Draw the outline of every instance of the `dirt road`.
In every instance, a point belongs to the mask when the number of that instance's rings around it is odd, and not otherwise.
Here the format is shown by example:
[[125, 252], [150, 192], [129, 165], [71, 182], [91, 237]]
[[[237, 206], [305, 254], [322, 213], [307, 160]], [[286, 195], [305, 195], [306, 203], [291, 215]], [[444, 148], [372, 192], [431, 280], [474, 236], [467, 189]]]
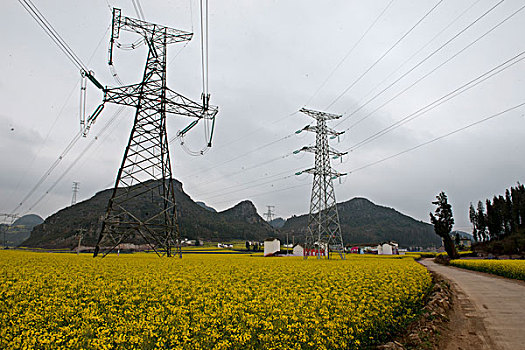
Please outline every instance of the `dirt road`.
[[525, 283], [457, 268], [437, 264], [429, 259], [425, 259], [420, 262], [431, 270], [450, 280], [457, 293], [456, 312], [452, 314], [449, 332], [445, 337], [451, 339], [443, 345], [446, 350], [459, 349], [510, 349], [514, 350], [525, 349]]

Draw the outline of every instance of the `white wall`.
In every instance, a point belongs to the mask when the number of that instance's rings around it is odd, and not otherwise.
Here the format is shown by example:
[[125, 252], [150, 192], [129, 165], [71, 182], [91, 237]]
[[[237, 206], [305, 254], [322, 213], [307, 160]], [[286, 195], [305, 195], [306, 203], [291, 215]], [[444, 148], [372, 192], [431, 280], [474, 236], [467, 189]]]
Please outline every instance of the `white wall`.
[[303, 256], [304, 254], [304, 248], [300, 245], [296, 245], [293, 249], [293, 255], [296, 256]]
[[279, 251], [280, 249], [280, 241], [277, 239], [275, 239], [271, 241], [264, 241], [264, 256], [267, 256], [275, 253]]

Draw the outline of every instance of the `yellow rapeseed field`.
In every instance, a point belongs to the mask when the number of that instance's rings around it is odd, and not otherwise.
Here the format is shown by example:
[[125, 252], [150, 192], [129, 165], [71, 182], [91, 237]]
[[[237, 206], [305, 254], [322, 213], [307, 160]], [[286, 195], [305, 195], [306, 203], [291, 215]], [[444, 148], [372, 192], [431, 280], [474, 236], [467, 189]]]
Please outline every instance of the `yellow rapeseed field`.
[[266, 258], [241, 255], [186, 255], [182, 258], [159, 258], [152, 254], [109, 256], [103, 259], [80, 255], [0, 251], [0, 348], [5, 349], [259, 349], [359, 349], [385, 340], [391, 332], [398, 330], [415, 317], [431, 284], [431, 278], [427, 271], [411, 258], [399, 259], [348, 257], [347, 261], [292, 258]]
[[509, 278], [525, 280], [525, 260], [492, 260], [470, 259], [466, 260], [452, 260], [449, 264], [459, 267], [498, 275]]

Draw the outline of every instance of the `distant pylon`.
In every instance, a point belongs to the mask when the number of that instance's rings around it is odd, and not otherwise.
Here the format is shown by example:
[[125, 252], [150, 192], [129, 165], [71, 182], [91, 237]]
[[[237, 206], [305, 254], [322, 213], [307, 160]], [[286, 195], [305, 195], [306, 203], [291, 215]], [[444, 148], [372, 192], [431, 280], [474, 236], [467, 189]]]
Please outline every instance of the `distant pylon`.
[[330, 157], [335, 159], [347, 154], [336, 151], [328, 145], [328, 134], [335, 138], [344, 132], [337, 132], [327, 127], [326, 121], [340, 118], [342, 116], [303, 108], [299, 111], [317, 120], [315, 125], [308, 125], [297, 132], [308, 131], [316, 133], [316, 146], [306, 146], [293, 153], [298, 153], [302, 151], [315, 153], [315, 167], [300, 171], [296, 175], [306, 172], [314, 175], [307, 231], [304, 250], [304, 259], [313, 254], [319, 259], [323, 257], [330, 259], [330, 252], [338, 252], [341, 258], [345, 259], [344, 246], [337, 208], [333, 180], [346, 174], [336, 172], [331, 169]]
[[266, 216], [267, 222], [270, 223], [272, 222], [274, 218], [274, 214], [273, 210], [275, 207], [276, 206], [268, 205], [267, 206], [268, 209], [266, 213], [264, 213], [264, 216]]
[[72, 205], [76, 204], [78, 191], [79, 191], [79, 182], [73, 182], [72, 192], [72, 196], [71, 205]]

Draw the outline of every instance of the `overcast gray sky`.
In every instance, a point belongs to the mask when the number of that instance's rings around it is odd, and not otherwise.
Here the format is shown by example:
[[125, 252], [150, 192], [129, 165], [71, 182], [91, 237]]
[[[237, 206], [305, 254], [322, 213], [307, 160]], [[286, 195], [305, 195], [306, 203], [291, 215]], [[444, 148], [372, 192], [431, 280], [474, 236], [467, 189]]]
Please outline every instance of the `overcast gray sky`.
[[[505, 0], [492, 11], [368, 104], [363, 104], [501, 1], [478, 0], [410, 1], [406, 0], [348, 1], [221, 1], [210, 1], [209, 76], [211, 103], [220, 106], [213, 148], [202, 157], [191, 156], [175, 141], [170, 147], [174, 177], [182, 181], [187, 194], [221, 211], [245, 199], [252, 200], [261, 214], [272, 204], [278, 217], [309, 212], [311, 175], [293, 176], [297, 169], [312, 167], [313, 154], [290, 154], [295, 150], [314, 141], [314, 134], [290, 135], [311, 122], [308, 116], [293, 112], [305, 107], [344, 115], [344, 119], [330, 124], [338, 130], [349, 129], [342, 138], [330, 142], [338, 149], [344, 151], [524, 51], [525, 9], [461, 52], [466, 47], [525, 4], [522, 0]], [[79, 129], [79, 72], [16, 0], [0, 3], [0, 27], [2, 50], [0, 57], [0, 153], [2, 168], [0, 175], [0, 213], [36, 213], [45, 217], [71, 204], [72, 181], [81, 182], [77, 200], [87, 199], [113, 183], [131, 127], [134, 111], [129, 107], [105, 128], [118, 108], [108, 105], [86, 138], [80, 139], [30, 197], [23, 200], [64, 150]], [[525, 61], [521, 61], [374, 141], [355, 149], [341, 161], [332, 162], [337, 171], [350, 173], [335, 185], [338, 203], [360, 196], [427, 222], [429, 212], [434, 210], [431, 201], [443, 189], [453, 205], [457, 229], [469, 230], [468, 204], [500, 193], [518, 181], [524, 182], [525, 110], [524, 106], [422, 147], [377, 164], [368, 165], [525, 102]], [[110, 5], [121, 8], [123, 16], [137, 17], [131, 1], [32, 0], [37, 7], [104, 85], [117, 86], [106, 65], [111, 19]], [[198, 101], [202, 89], [199, 32], [199, 4], [198, 0], [141, 1], [146, 20], [196, 33], [191, 43], [170, 45], [168, 53], [168, 87]], [[117, 50], [113, 61], [124, 83], [140, 82], [146, 55], [146, 47], [131, 51]], [[190, 122], [184, 118], [170, 115], [168, 123], [169, 139]], [[197, 128], [187, 137], [187, 146], [197, 151], [203, 144], [203, 129]], [[101, 101], [101, 92], [89, 85], [87, 111], [93, 111]], [[408, 35], [365, 74], [368, 69], [437, 3], [437, 7]], [[388, 8], [362, 40], [358, 40], [390, 2]], [[133, 42], [138, 38], [131, 34], [122, 37], [122, 42]], [[419, 83], [400, 93], [426, 75]]]

